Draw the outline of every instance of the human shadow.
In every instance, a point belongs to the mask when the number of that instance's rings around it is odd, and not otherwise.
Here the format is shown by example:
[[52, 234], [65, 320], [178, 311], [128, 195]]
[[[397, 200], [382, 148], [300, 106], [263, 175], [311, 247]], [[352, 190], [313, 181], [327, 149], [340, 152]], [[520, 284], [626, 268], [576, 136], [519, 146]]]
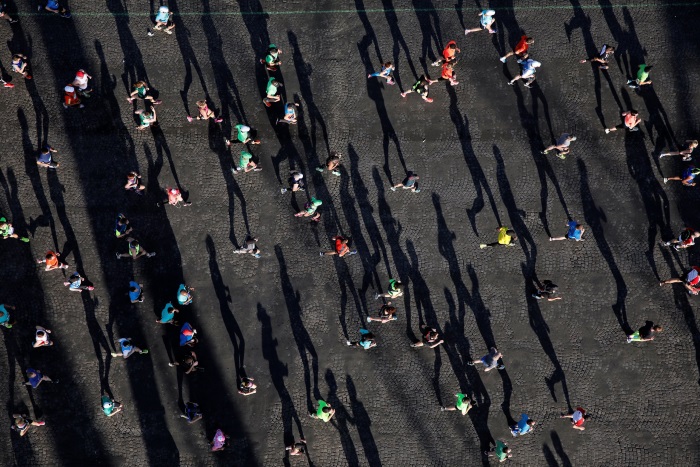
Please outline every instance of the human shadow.
[[268, 361], [270, 378], [280, 398], [283, 427], [283, 441], [285, 446], [288, 446], [293, 440], [292, 420], [296, 424], [299, 434], [303, 439], [303, 431], [300, 419], [295, 407], [292, 399], [286, 387], [284, 380], [289, 374], [288, 365], [280, 361], [277, 351], [278, 341], [273, 337], [271, 319], [264, 307], [259, 302], [257, 305], [257, 318], [261, 325], [262, 339], [262, 355], [265, 360]]
[[580, 190], [582, 207], [585, 221], [590, 228], [598, 248], [601, 254], [605, 260], [615, 281], [617, 292], [617, 297], [616, 301], [612, 306], [613, 311], [625, 335], [632, 334], [633, 331], [629, 324], [627, 319], [626, 300], [628, 289], [621, 272], [616, 262], [611, 248], [606, 239], [603, 227], [603, 223], [608, 221], [603, 209], [597, 206], [594, 199], [590, 188], [587, 168], [585, 162], [578, 158], [577, 162], [580, 175]]
[[466, 114], [463, 114], [458, 104], [457, 96], [453, 89], [448, 88], [448, 95], [450, 99], [449, 113], [459, 140], [465, 162], [470, 172], [476, 195], [472, 203], [471, 207], [466, 210], [473, 232], [478, 236], [478, 231], [476, 225], [476, 216], [481, 212], [485, 205], [484, 192], [488, 200], [493, 214], [500, 226], [501, 221], [493, 194], [485, 174], [475, 153], [472, 144], [472, 138], [470, 133], [469, 120]]
[[337, 396], [337, 383], [332, 370], [328, 368], [325, 374], [325, 379], [329, 389], [328, 397], [324, 400], [330, 404], [335, 410], [335, 416], [330, 422], [338, 431], [340, 436], [340, 440], [348, 466], [360, 465], [358, 455], [354, 443], [350, 434], [349, 423], [355, 423], [345, 407]]
[[236, 319], [230, 307], [232, 300], [229, 287], [225, 285], [223, 279], [218, 263], [214, 242], [211, 236], [207, 235], [206, 240], [206, 244], [209, 257], [209, 269], [212, 282], [219, 305], [222, 320], [231, 340], [233, 346], [236, 377], [240, 378], [241, 371], [244, 366], [245, 339]]
[[294, 290], [290, 278], [288, 274], [286, 261], [279, 245], [275, 245], [275, 252], [280, 268], [280, 272], [281, 290], [285, 300], [293, 336], [303, 365], [304, 377], [306, 387], [307, 407], [310, 413], [313, 409], [313, 403], [311, 397], [311, 378], [313, 375], [313, 395], [316, 400], [322, 399], [318, 387], [318, 357], [310, 336], [303, 323], [299, 292]]
[[[432, 0], [412, 0], [413, 5], [422, 35], [421, 54], [421, 61], [424, 68], [424, 73], [428, 72], [425, 61], [425, 57], [429, 57], [431, 63], [441, 57], [441, 48], [444, 44], [442, 38], [440, 28], [439, 17]], [[433, 42], [435, 47], [433, 50]]]
[[356, 426], [363, 448], [368, 465], [380, 467], [382, 465], [380, 455], [371, 430], [371, 418], [364, 405], [358, 398], [357, 390], [351, 376], [346, 374], [346, 385], [350, 401], [350, 405], [352, 412], [352, 423]]

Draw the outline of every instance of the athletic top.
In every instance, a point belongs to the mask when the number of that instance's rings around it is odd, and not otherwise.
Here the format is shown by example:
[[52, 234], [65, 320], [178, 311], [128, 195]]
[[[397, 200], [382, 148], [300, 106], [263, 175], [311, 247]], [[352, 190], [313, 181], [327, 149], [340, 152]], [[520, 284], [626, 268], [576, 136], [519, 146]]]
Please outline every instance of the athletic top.
[[295, 105], [292, 103], [286, 103], [285, 106], [285, 117], [290, 116], [295, 116], [296, 111], [295, 110]]
[[529, 45], [527, 42], [527, 35], [522, 35], [518, 43], [516, 45], [514, 49], [514, 53], [517, 55], [521, 55], [525, 54], [528, 50], [529, 49]]
[[134, 88], [137, 91], [137, 95], [141, 98], [145, 98], [147, 91], [146, 87], [144, 86], [139, 86]]
[[456, 48], [456, 41], [452, 40], [447, 43], [442, 53], [445, 60], [449, 61], [454, 58], [455, 54], [456, 56], [457, 49], [452, 49], [451, 50], [450, 45], [454, 44]]
[[[27, 371], [28, 378], [32, 388], [37, 388], [41, 381], [42, 381], [43, 375], [40, 371], [32, 369], [33, 368], [27, 368], [26, 373]], [[34, 372], [34, 376], [29, 376], [30, 372]]]
[[248, 138], [248, 134], [251, 130], [250, 127], [249, 127], [245, 125], [239, 124], [234, 127], [237, 131], [237, 138], [241, 143], [245, 143], [245, 142]]
[[465, 397], [465, 394], [459, 393], [457, 394], [456, 395], [456, 399], [455, 406], [457, 410], [461, 411], [463, 415], [466, 415], [467, 411], [471, 408], [471, 404], [469, 401], [465, 402], [463, 402], [463, 398]]
[[126, 358], [133, 353], [134, 349], [134, 348], [129, 339], [125, 338], [121, 338], [118, 342], [119, 342], [123, 357]]
[[42, 163], [46, 163], [46, 164], [50, 163], [52, 159], [50, 150], [45, 153], [42, 150], [37, 157], [37, 161]]
[[637, 80], [638, 82], [642, 82], [646, 81], [649, 75], [649, 71], [646, 71], [647, 65], [645, 64], [641, 64], [640, 66], [639, 64], [639, 69], [637, 75]]
[[341, 253], [345, 248], [348, 248], [346, 244], [344, 242], [344, 238], [340, 236], [336, 236], [335, 239], [335, 249], [337, 253]]
[[319, 406], [316, 413], [317, 417], [325, 422], [329, 422], [331, 418], [332, 414], [329, 412], [330, 413], [325, 413], [322, 409], [329, 405], [324, 401], [322, 400], [318, 400]]
[[[140, 286], [137, 282], [133, 281], [130, 281], [129, 284], [129, 296], [131, 301], [135, 301], [138, 300], [141, 294], [142, 290]], [[136, 289], [136, 291], [131, 291], [131, 287]]]
[[578, 223], [575, 221], [569, 221], [568, 223], [569, 229], [567, 233], [567, 238], [579, 241], [581, 240], [581, 234], [582, 236], [581, 230], [577, 228]]
[[0, 323], [4, 323], [8, 321], [9, 321], [9, 313], [4, 304], [0, 304]]
[[173, 319], [175, 315], [172, 311], [174, 307], [171, 302], [168, 302], [164, 307], [161, 313], [161, 323], [169, 323]]
[[226, 437], [223, 432], [219, 429], [217, 429], [212, 444], [212, 450], [219, 450], [223, 448], [225, 444], [226, 440]]
[[[47, 266], [53, 267], [57, 267], [59, 263], [58, 258], [55, 252], [51, 251], [48, 251], [45, 260]], [[52, 255], [51, 259], [47, 258], [49, 254], [53, 254]]]
[[270, 44], [268, 48], [268, 52], [265, 58], [266, 63], [269, 65], [273, 64], [278, 58], [279, 52], [275, 44]]
[[181, 329], [180, 336], [180, 346], [184, 346], [187, 342], [191, 341], [194, 337], [194, 330], [189, 323], [184, 323], [184, 324]]
[[69, 288], [72, 289], [78, 289], [80, 288], [82, 283], [82, 279], [78, 272], [74, 272], [69, 278], [70, 284]]
[[59, 9], [59, 5], [57, 0], [47, 0], [47, 7], [54, 10], [58, 10]]
[[683, 245], [687, 245], [689, 246], [694, 245], [695, 242], [693, 234], [694, 234], [694, 230], [689, 228], [685, 228], [681, 233], [678, 238], [678, 241]]
[[683, 171], [682, 176], [684, 182], [688, 182], [688, 183], [692, 182], [697, 175], [697, 171], [694, 166], [689, 166]]
[[563, 133], [559, 138], [556, 143], [557, 146], [562, 146], [569, 147], [571, 143], [571, 142], [570, 138], [569, 140], [570, 134], [566, 133]]
[[447, 79], [448, 80], [453, 78], [454, 70], [449, 67], [447, 63], [445, 63], [442, 67], [441, 76], [443, 79]]
[[518, 420], [517, 427], [518, 433], [519, 435], [523, 435], [527, 433], [531, 430], [531, 426], [527, 423], [529, 420], [529, 418], [527, 414], [521, 414], [521, 418], [519, 422]]
[[[181, 284], [178, 289], [177, 295], [178, 303], [181, 305], [185, 305], [185, 304], [191, 297], [191, 296], [187, 291], [187, 287], [183, 284]], [[186, 293], [184, 296], [181, 291], [185, 291]]]
[[109, 398], [109, 396], [104, 395], [101, 399], [103, 412], [108, 416], [112, 414], [114, 410], [114, 405], [113, 401]]
[[700, 284], [700, 278], [699, 271], [700, 273], [700, 268], [696, 266], [692, 266], [692, 267], [691, 271], [687, 274], [686, 281], [689, 285], [693, 286], [698, 284], [699, 282]]
[[584, 415], [585, 417], [586, 412], [583, 408], [579, 407], [577, 407], [575, 412], [573, 413], [572, 420], [574, 425], [577, 426], [581, 426], [584, 424], [585, 420]]
[[601, 49], [600, 53], [599, 54], [599, 58], [604, 59], [602, 60], [607, 60], [611, 52], [608, 51], [609, 46], [606, 44], [604, 44]]
[[158, 22], [162, 22], [164, 23], [168, 22], [170, 14], [167, 6], [161, 6], [157, 15], [155, 19], [157, 23]]
[[240, 156], [239, 163], [239, 167], [241, 168], [245, 168], [248, 164], [252, 158], [252, 154], [246, 151], [242, 151]]
[[272, 84], [275, 80], [275, 78], [271, 77], [268, 82], [267, 85], [266, 89], [266, 93], [268, 96], [272, 96], [276, 95], [278, 87]]
[[415, 185], [416, 181], [419, 178], [415, 175], [410, 175], [404, 179], [402, 183], [404, 187], [412, 187]]
[[532, 59], [528, 59], [521, 63], [522, 69], [522, 76], [527, 77], [535, 74], [536, 68], [541, 66], [541, 63]]
[[495, 449], [495, 454], [499, 461], [502, 461], [507, 458], [507, 453], [503, 450], [508, 446], [502, 441], [497, 439]]
[[88, 77], [83, 70], [79, 70], [76, 75], [74, 80], [74, 84], [76, 84], [78, 88], [78, 89], [83, 90], [87, 88], [88, 84]]
[[636, 123], [637, 117], [638, 116], [631, 114], [633, 113], [628, 113], [628, 114], [624, 116], [624, 122], [627, 127], [630, 128]]
[[507, 234], [508, 228], [506, 227], [500, 227], [498, 233], [498, 243], [503, 245], [507, 245], [511, 243], [512, 238], [511, 236]]
[[493, 16], [496, 14], [495, 10], [484, 10], [481, 12], [480, 19], [480, 24], [484, 27], [486, 27], [491, 24], [494, 20]]

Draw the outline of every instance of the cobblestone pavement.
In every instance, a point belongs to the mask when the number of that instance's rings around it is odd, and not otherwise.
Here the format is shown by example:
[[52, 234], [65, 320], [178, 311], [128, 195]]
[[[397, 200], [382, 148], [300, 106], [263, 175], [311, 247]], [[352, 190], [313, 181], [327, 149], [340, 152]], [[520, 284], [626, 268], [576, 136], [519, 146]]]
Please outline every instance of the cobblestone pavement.
[[[697, 190], [661, 181], [684, 170], [680, 158], [657, 159], [657, 155], [699, 135], [699, 7], [640, 1], [626, 7], [608, 2], [496, 1], [498, 34], [462, 32], [478, 25], [479, 2], [301, 1], [170, 0], [176, 26], [174, 34], [146, 35], [157, 2], [101, 2], [72, 2], [73, 19], [37, 14], [32, 2], [18, 2], [20, 23], [0, 25], [8, 46], [0, 57], [3, 74], [16, 88], [0, 90], [2, 145], [0, 165], [0, 209], [31, 242], [3, 241], [0, 302], [17, 306], [15, 328], [2, 331], [0, 399], [8, 404], [0, 422], [10, 427], [10, 414], [20, 409], [47, 422], [22, 438], [2, 429], [2, 465], [120, 466], [305, 465], [304, 456], [285, 459], [285, 444], [304, 436], [312, 465], [448, 466], [489, 464], [482, 454], [496, 438], [510, 442], [513, 465], [698, 465], [700, 335], [693, 299], [678, 285], [658, 288], [658, 280], [680, 275], [699, 260], [694, 248], [680, 253], [658, 246], [686, 225], [700, 227]], [[167, 365], [177, 349], [178, 328], [153, 323], [182, 281], [195, 288], [195, 301], [181, 313], [198, 330], [201, 373], [186, 376]], [[374, 293], [384, 291], [391, 277], [407, 283], [397, 323], [366, 325], [377, 334], [378, 347], [367, 352], [346, 347], [377, 308]], [[300, 103], [298, 126], [273, 125], [283, 107], [262, 105], [267, 74], [258, 61], [272, 41], [283, 51], [280, 71], [285, 99]], [[433, 84], [431, 105], [413, 95], [399, 96], [422, 73], [438, 74], [431, 64], [453, 37], [461, 49], [457, 86]], [[530, 54], [542, 63], [534, 89], [506, 85], [517, 72], [515, 61], [498, 62], [523, 32], [537, 39]], [[139, 78], [147, 81], [159, 99], [157, 129], [139, 132], [126, 91]], [[242, 146], [223, 144], [239, 121], [256, 128], [263, 144], [250, 147], [263, 171], [232, 175]], [[157, 257], [135, 261], [115, 258], [114, 220], [118, 211], [127, 214], [142, 245]], [[35, 261], [51, 248], [95, 285], [94, 292], [68, 293], [62, 271], [45, 272]], [[82, 110], [61, 108], [62, 88], [80, 67], [92, 75], [96, 93]], [[309, 194], [323, 200], [319, 225], [292, 216], [308, 200], [307, 193], [279, 193], [291, 168], [304, 172]], [[495, 345], [504, 353], [505, 370], [485, 373], [465, 364]], [[665, 326], [656, 342], [626, 344], [624, 336], [650, 319]], [[577, 60], [593, 54], [604, 43], [619, 45], [607, 74]], [[409, 348], [423, 324], [438, 328], [447, 342], [434, 350]], [[336, 233], [351, 237], [357, 256], [318, 258]], [[520, 236], [516, 248], [479, 249], [479, 243], [494, 241], [498, 225], [512, 226]], [[604, 134], [629, 107], [641, 112], [641, 132]], [[578, 137], [565, 161], [539, 152], [565, 131]], [[458, 390], [474, 396], [479, 405], [466, 416], [440, 410]], [[159, 189], [178, 185], [193, 204], [184, 208], [158, 207]], [[224, 123], [188, 123], [185, 117], [205, 96]], [[58, 149], [59, 170], [48, 172], [34, 163], [37, 147], [47, 141]], [[537, 281], [556, 281], [564, 299], [546, 304], [530, 298]], [[642, 62], [652, 65], [652, 85], [637, 94], [624, 84]], [[568, 217], [586, 225], [585, 242], [548, 242], [548, 237], [564, 234]], [[574, 430], [558, 415], [580, 405], [592, 413], [584, 432]], [[523, 412], [538, 422], [532, 434], [512, 440], [507, 426]], [[125, 360], [109, 356], [122, 336], [151, 351]], [[388, 59], [397, 64], [395, 87], [364, 78]], [[24, 371], [30, 365], [61, 381], [28, 391]], [[14, 52], [27, 53], [34, 79], [25, 82], [9, 69]], [[121, 189], [128, 171], [139, 170], [149, 193], [142, 198]], [[343, 153], [341, 177], [315, 171], [331, 150]], [[322, 397], [338, 410], [330, 424], [306, 417]], [[205, 418], [192, 426], [179, 417], [183, 401], [201, 404]], [[99, 406], [103, 391], [125, 404], [124, 412], [106, 419]], [[31, 349], [36, 324], [53, 329], [54, 347]], [[262, 258], [231, 254], [250, 234], [259, 238]], [[408, 171], [419, 174], [420, 193], [388, 189]], [[236, 393], [236, 379], [243, 371], [258, 383], [258, 394], [245, 398]], [[218, 427], [230, 435], [231, 450], [211, 454], [208, 443]], [[145, 285], [145, 302], [131, 306], [125, 292], [131, 278]]]

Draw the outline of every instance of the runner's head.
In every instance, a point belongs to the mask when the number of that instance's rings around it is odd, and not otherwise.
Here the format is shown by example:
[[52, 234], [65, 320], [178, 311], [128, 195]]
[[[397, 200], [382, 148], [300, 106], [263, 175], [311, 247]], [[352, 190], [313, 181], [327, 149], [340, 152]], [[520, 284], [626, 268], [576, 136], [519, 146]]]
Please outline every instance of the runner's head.
[[517, 236], [514, 230], [510, 229], [508, 229], [505, 234], [511, 237], [511, 241], [517, 241]]
[[384, 67], [387, 68], [388, 68], [392, 66], [392, 62], [388, 61], [384, 63]]
[[663, 327], [660, 325], [654, 325], [652, 328], [653, 331], [657, 332], [661, 332], [663, 331]]
[[327, 414], [331, 412], [331, 407], [327, 405], [323, 407], [322, 412]]
[[449, 45], [449, 49], [454, 50], [457, 48], [456, 43], [455, 44], [454, 42]]
[[534, 44], [535, 40], [533, 39], [535, 38], [527, 37], [525, 43], [526, 41], [526, 44], [530, 45]]
[[55, 253], [51, 251], [50, 251], [46, 253], [45, 257], [46, 261], [52, 261], [57, 258], [56, 257]]

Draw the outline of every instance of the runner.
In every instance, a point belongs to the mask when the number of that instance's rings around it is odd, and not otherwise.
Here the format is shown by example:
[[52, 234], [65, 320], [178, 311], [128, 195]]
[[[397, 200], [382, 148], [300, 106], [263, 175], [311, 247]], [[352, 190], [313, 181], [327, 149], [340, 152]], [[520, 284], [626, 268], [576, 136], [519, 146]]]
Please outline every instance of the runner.
[[653, 341], [655, 338], [657, 333], [663, 332], [663, 327], [659, 325], [655, 325], [652, 321], [646, 321], [644, 326], [634, 333], [627, 336], [627, 343], [636, 342], [644, 342]]
[[392, 321], [396, 321], [398, 318], [396, 315], [397, 310], [396, 307], [392, 306], [392, 302], [389, 301], [381, 306], [378, 312], [378, 317], [374, 318], [369, 316], [366, 318], [368, 323], [374, 322], [387, 323]]
[[280, 190], [282, 194], [287, 193], [288, 191], [295, 192], [305, 189], [305, 185], [303, 180], [304, 176], [301, 172], [297, 171], [291, 171], [290, 176], [288, 180], [289, 186], [288, 188], [282, 187]]
[[46, 422], [42, 421], [34, 421], [30, 419], [28, 414], [13, 414], [13, 423], [11, 429], [17, 432], [22, 437], [26, 435], [28, 431], [31, 426], [44, 426]]
[[90, 97], [90, 93], [94, 90], [89, 85], [89, 79], [93, 78], [82, 69], [79, 69], [77, 72], [72, 85], [76, 90], [82, 97]]
[[144, 300], [143, 284], [139, 284], [139, 283], [133, 280], [129, 282], [129, 289], [128, 293], [130, 300], [132, 304], [138, 303], [142, 303]]
[[260, 250], [257, 246], [258, 238], [250, 236], [246, 236], [245, 243], [241, 248], [233, 251], [233, 253], [238, 254], [249, 254], [256, 258], [261, 258]]
[[101, 403], [102, 409], [104, 413], [107, 417], [111, 417], [122, 411], [123, 405], [111, 398], [107, 395], [103, 395], [101, 398]]
[[696, 176], [700, 174], [700, 168], [696, 168], [694, 165], [690, 165], [682, 172], [682, 176], [670, 177], [664, 177], [663, 180], [664, 184], [666, 184], [670, 181], [681, 181], [684, 186], [692, 187], [696, 185], [696, 182], [694, 180]]
[[529, 419], [528, 415], [523, 413], [519, 422], [518, 423], [509, 427], [512, 435], [515, 437], [524, 435], [530, 432], [536, 423], [533, 419]]
[[575, 411], [571, 414], [561, 414], [560, 418], [567, 418], [572, 419], [572, 428], [583, 431], [585, 428], [583, 425], [588, 418], [590, 417], [583, 408], [577, 407]]
[[283, 119], [276, 119], [276, 124], [283, 123], [290, 125], [297, 125], [297, 117], [296, 108], [300, 105], [297, 103], [286, 102], [284, 108], [284, 115]]
[[453, 86], [460, 84], [456, 79], [456, 73], [454, 72], [454, 68], [452, 63], [445, 63], [442, 68], [441, 73], [441, 77], [436, 81], [449, 81], [450, 85]]
[[11, 318], [10, 314], [7, 308], [8, 308], [14, 311], [16, 310], [16, 307], [11, 305], [5, 304], [0, 304], [0, 325], [10, 330], [16, 322], [13, 318]]
[[[50, 12], [57, 14], [62, 17], [67, 19], [71, 18], [71, 15], [67, 8], [60, 3], [59, 0], [45, 0], [45, 5], [43, 9]], [[41, 11], [42, 9], [41, 5], [39, 5], [37, 10]]]
[[658, 158], [668, 157], [666, 156], [683, 155], [683, 161], [692, 161], [692, 153], [694, 149], [698, 147], [698, 140], [686, 140], [687, 147], [679, 151], [669, 152], [660, 154]]
[[179, 305], [184, 306], [188, 305], [192, 303], [193, 299], [191, 292], [196, 289], [193, 287], [189, 287], [184, 284], [180, 284], [177, 294], [177, 298]]
[[623, 119], [623, 123], [614, 127], [609, 128], [605, 128], [605, 133], [608, 134], [617, 130], [627, 128], [631, 132], [635, 132], [640, 130], [638, 126], [641, 122], [641, 118], [639, 117], [638, 112], [634, 110], [631, 110], [621, 113]]
[[266, 97], [262, 100], [266, 107], [271, 107], [271, 102], [279, 102], [282, 98], [277, 94], [278, 88], [283, 87], [283, 84], [278, 81], [272, 76], [268, 81], [266, 88]]
[[499, 461], [500, 464], [512, 457], [511, 449], [508, 446], [503, 440], [496, 440], [495, 447], [491, 448], [489, 451], [485, 451], [484, 454], [488, 457], [496, 457]]
[[659, 286], [668, 285], [666, 284], [682, 283], [687, 290], [689, 294], [693, 295], [697, 295], [700, 291], [700, 267], [695, 266], [691, 266], [691, 270], [687, 274], [685, 280], [681, 278], [672, 278], [665, 280], [659, 281]]
[[477, 363], [483, 363], [486, 372], [490, 371], [495, 368], [501, 370], [505, 368], [505, 364], [498, 364], [498, 360], [503, 358], [503, 354], [496, 349], [496, 347], [491, 347], [488, 354], [479, 359], [467, 362], [467, 365], [473, 366]]
[[[159, 7], [158, 13], [155, 18], [155, 25], [152, 30], [163, 30], [165, 33], [170, 35], [175, 26], [171, 18], [171, 14], [169, 10], [168, 6], [163, 5]], [[148, 33], [149, 36], [153, 36], [154, 34], [151, 30]]]
[[149, 94], [150, 89], [146, 82], [142, 81], [137, 81], [133, 86], [133, 90], [127, 98], [128, 102], [132, 103], [137, 97], [141, 99], [150, 101], [154, 105], [162, 104], [162, 100], [156, 100], [153, 96]]
[[73, 273], [69, 277], [67, 281], [63, 282], [64, 286], [68, 286], [70, 291], [81, 292], [85, 290], [90, 291], [94, 290], [94, 286], [90, 285], [83, 285], [83, 283], [86, 279], [82, 277], [77, 271]]
[[133, 231], [132, 227], [129, 225], [129, 221], [124, 214], [120, 213], [117, 216], [115, 223], [115, 235], [117, 239], [122, 238]]
[[456, 400], [455, 405], [447, 407], [443, 406], [439, 409], [442, 411], [457, 411], [461, 412], [463, 416], [467, 414], [471, 409], [477, 405], [475, 401], [471, 400], [467, 395], [460, 393], [455, 394]]
[[37, 264], [45, 264], [45, 271], [48, 271], [58, 269], [65, 269], [69, 267], [68, 264], [64, 263], [58, 259], [61, 254], [50, 250], [46, 252], [44, 259], [36, 259]]
[[122, 338], [118, 340], [120, 347], [120, 352], [111, 352], [111, 356], [114, 357], [122, 356], [125, 360], [135, 353], [142, 354], [148, 354], [149, 350], [147, 349], [142, 349], [133, 345], [130, 338]]
[[75, 89], [72, 85], [66, 85], [64, 88], [64, 99], [63, 106], [65, 109], [77, 107], [82, 109], [84, 106], [81, 102], [80, 98], [79, 98]]
[[443, 58], [432, 63], [432, 66], [444, 66], [444, 64], [451, 63], [453, 64], [457, 62], [457, 53], [461, 53], [461, 50], [457, 46], [455, 40], [450, 40], [446, 45], [442, 53]]
[[494, 17], [496, 13], [495, 10], [485, 9], [480, 12], [478, 16], [480, 17], [480, 27], [471, 29], [465, 29], [465, 35], [482, 30], [487, 30], [489, 33], [493, 34], [497, 33], [497, 28], [494, 23], [496, 22]]
[[46, 346], [54, 346], [54, 341], [50, 340], [49, 335], [52, 331], [41, 326], [36, 326], [35, 337], [35, 342], [31, 345], [35, 348]]
[[690, 228], [686, 227], [679, 235], [678, 239], [674, 239], [665, 242], [661, 242], [662, 246], [671, 246], [677, 251], [681, 249], [685, 249], [695, 245], [695, 239], [700, 237], [700, 232], [697, 232]]
[[265, 59], [261, 59], [260, 62], [266, 65], [266, 69], [273, 72], [277, 71], [277, 67], [281, 65], [281, 60], [279, 56], [283, 51], [279, 50], [275, 44], [269, 44], [268, 49]]
[[558, 237], [550, 237], [549, 241], [573, 240], [578, 242], [581, 241], [585, 241], [581, 238], [586, 229], [582, 225], [575, 221], [568, 221], [567, 224], [568, 230], [566, 235]]
[[181, 207], [180, 204], [181, 202], [183, 207], [191, 206], [192, 204], [190, 201], [185, 201], [183, 197], [180, 189], [175, 187], [166, 188], [167, 199], [163, 200], [162, 204], [166, 203], [175, 207]]
[[229, 436], [224, 434], [221, 429], [217, 429], [212, 441], [210, 443], [212, 452], [224, 450], [228, 445]]
[[254, 379], [247, 377], [242, 377], [239, 384], [238, 389], [238, 393], [244, 396], [254, 395], [257, 391], [257, 385], [253, 384]]
[[549, 280], [545, 280], [541, 286], [538, 286], [537, 291], [531, 296], [538, 300], [545, 299], [548, 301], [554, 301], [563, 299], [558, 294], [558, 286]]
[[[260, 144], [260, 140], [255, 138], [257, 134], [257, 131], [248, 126], [241, 124], [239, 124], [234, 127], [237, 133], [237, 141], [244, 144]], [[232, 144], [232, 141], [225, 139], [225, 143], [229, 148]]]
[[339, 152], [331, 152], [327, 160], [326, 161], [325, 166], [320, 166], [316, 168], [317, 171], [323, 173], [326, 169], [330, 171], [333, 175], [340, 176], [341, 172], [337, 169], [340, 167], [340, 160], [342, 156]]
[[53, 380], [44, 374], [40, 371], [32, 368], [27, 368], [26, 372], [28, 380], [29, 381], [24, 383], [25, 385], [30, 386], [35, 389], [44, 381], [51, 382], [56, 384], [60, 381], [57, 379]]
[[514, 56], [519, 63], [524, 60], [528, 58], [529, 54], [528, 51], [530, 45], [534, 44], [534, 39], [529, 37], [523, 34], [513, 50], [500, 58], [501, 63], [506, 63], [507, 58]]
[[394, 85], [395, 81], [393, 77], [393, 73], [395, 68], [391, 62], [387, 62], [383, 64], [381, 71], [372, 73], [367, 75], [367, 78], [370, 79], [373, 77], [382, 78], [386, 79], [388, 85]]
[[310, 201], [306, 203], [303, 210], [295, 214], [295, 217], [310, 217], [312, 221], [319, 222], [321, 215], [317, 210], [320, 205], [322, 205], [322, 201], [315, 198], [311, 197]]
[[332, 408], [330, 404], [323, 400], [318, 401], [319, 406], [316, 412], [310, 412], [308, 417], [315, 419], [319, 419], [326, 423], [328, 423], [335, 414], [335, 409]]
[[484, 244], [480, 244], [480, 248], [483, 249], [497, 246], [502, 245], [508, 247], [512, 247], [516, 245], [518, 238], [514, 230], [504, 226], [502, 226], [495, 230], [498, 232], [497, 241], [492, 243]]
[[135, 115], [138, 115], [139, 120], [139, 124], [135, 129], [142, 131], [152, 126], [157, 126], [157, 115], [155, 110], [152, 106], [150, 109], [146, 110], [139, 109], [134, 112]]
[[43, 167], [50, 169], [55, 169], [59, 167], [59, 163], [55, 162], [50, 154], [58, 151], [49, 145], [44, 145], [36, 159], [38, 166]]
[[31, 240], [27, 237], [21, 237], [15, 233], [15, 230], [12, 224], [4, 217], [0, 217], [0, 235], [3, 240], [10, 239], [10, 238], [17, 239], [21, 241], [26, 243]]
[[301, 438], [297, 444], [293, 439], [291, 445], [285, 447], [285, 450], [288, 451], [290, 456], [295, 456], [305, 454], [307, 449], [307, 445], [305, 439]]
[[187, 402], [185, 405], [185, 414], [180, 415], [181, 418], [185, 418], [188, 422], [190, 424], [194, 423], [201, 419], [203, 415], [197, 403], [191, 402]]
[[557, 140], [555, 144], [549, 146], [541, 152], [546, 155], [549, 151], [556, 150], [557, 152], [556, 156], [563, 160], [570, 154], [570, 146], [571, 142], [576, 141], [577, 137], [572, 135], [568, 133], [563, 133]]
[[174, 307], [170, 301], [164, 307], [161, 313], [161, 318], [158, 320], [156, 320], [156, 323], [161, 324], [169, 324], [177, 326], [179, 325], [175, 320], [176, 315], [179, 313], [179, 310]]
[[[208, 106], [206, 100], [201, 100], [196, 102], [199, 113], [195, 118], [198, 120], [206, 120], [213, 119], [215, 123], [219, 123], [223, 121], [223, 118], [217, 118], [214, 112]], [[191, 123], [194, 119], [189, 115], [186, 116], [187, 120]]]
[[187, 321], [183, 325], [180, 331], [180, 335], [179, 344], [182, 347], [186, 346], [193, 347], [198, 343], [197, 332]]
[[421, 75], [417, 82], [413, 85], [411, 89], [401, 93], [401, 97], [405, 97], [409, 94], [414, 92], [421, 96], [423, 100], [429, 103], [433, 103], [433, 99], [429, 97], [429, 86], [438, 80], [432, 80], [424, 75]]
[[16, 73], [20, 74], [26, 79], [32, 79], [32, 76], [28, 72], [28, 64], [27, 60], [28, 60], [27, 56], [20, 54], [14, 54], [12, 58], [12, 71]]
[[435, 328], [424, 327], [421, 331], [422, 336], [422, 340], [417, 342], [411, 343], [410, 346], [414, 348], [428, 347], [432, 349], [444, 343], [444, 339], [440, 338], [439, 334]]
[[121, 253], [117, 252], [116, 255], [117, 259], [126, 258], [131, 258], [132, 260], [136, 260], [144, 256], [150, 258], [156, 256], [156, 252], [149, 252], [142, 248], [138, 240], [134, 239], [132, 236], [126, 239], [128, 242], [128, 251], [125, 253]]
[[380, 297], [385, 298], [394, 299], [403, 296], [403, 290], [404, 286], [402, 282], [398, 280], [394, 279], [389, 279], [389, 285], [387, 293], [383, 294], [377, 293], [375, 295], [375, 300], [379, 299]]
[[181, 357], [179, 362], [169, 363], [169, 366], [180, 366], [184, 372], [185, 376], [193, 372], [200, 371], [204, 370], [199, 364], [196, 353], [192, 350], [187, 350]]
[[346, 345], [351, 347], [358, 348], [363, 348], [364, 350], [368, 350], [372, 348], [377, 346], [374, 336], [371, 332], [365, 329], [359, 329], [360, 337], [360, 341], [353, 341], [347, 340]]
[[606, 70], [609, 68], [608, 64], [608, 60], [611, 54], [614, 54], [615, 48], [604, 43], [598, 55], [587, 59], [580, 60], [580, 63], [585, 64], [583, 63], [590, 62], [591, 64], [598, 63], [600, 64], [599, 68], [602, 70]]
[[420, 177], [416, 174], [409, 171], [403, 181], [391, 187], [391, 191], [396, 191], [396, 189], [400, 187], [405, 190], [409, 190], [414, 193], [419, 193], [420, 191], [416, 182]]
[[521, 79], [525, 80], [524, 86], [530, 88], [532, 84], [536, 79], [536, 69], [541, 66], [541, 63], [537, 61], [530, 58], [524, 60], [519, 62], [521, 69], [520, 74], [518, 75], [507, 83], [512, 86], [517, 81]]
[[350, 250], [348, 245], [349, 241], [348, 239], [339, 235], [337, 235], [331, 238], [335, 243], [335, 249], [330, 251], [321, 251], [320, 254], [321, 257], [326, 256], [332, 256], [337, 255], [342, 258], [342, 257], [357, 254], [357, 250]]
[[652, 80], [648, 80], [649, 73], [648, 69], [652, 68], [645, 64], [640, 64], [638, 70], [636, 79], [632, 79], [627, 81], [627, 85], [632, 89], [639, 90], [641, 86], [648, 85], [652, 84]]
[[6, 20], [11, 24], [17, 23], [19, 19], [15, 19], [10, 16], [10, 14], [5, 11], [6, 7], [7, 6], [1, 3], [0, 4], [0, 19], [2, 19]]
[[127, 191], [132, 191], [137, 194], [142, 195], [146, 187], [140, 183], [141, 177], [137, 172], [133, 171], [127, 174], [127, 181], [124, 187]]
[[236, 174], [240, 172], [248, 173], [252, 171], [258, 172], [262, 170], [262, 168], [259, 168], [256, 163], [252, 161], [253, 155], [249, 152], [244, 150], [241, 153], [238, 165], [238, 167], [232, 169], [232, 173]]

